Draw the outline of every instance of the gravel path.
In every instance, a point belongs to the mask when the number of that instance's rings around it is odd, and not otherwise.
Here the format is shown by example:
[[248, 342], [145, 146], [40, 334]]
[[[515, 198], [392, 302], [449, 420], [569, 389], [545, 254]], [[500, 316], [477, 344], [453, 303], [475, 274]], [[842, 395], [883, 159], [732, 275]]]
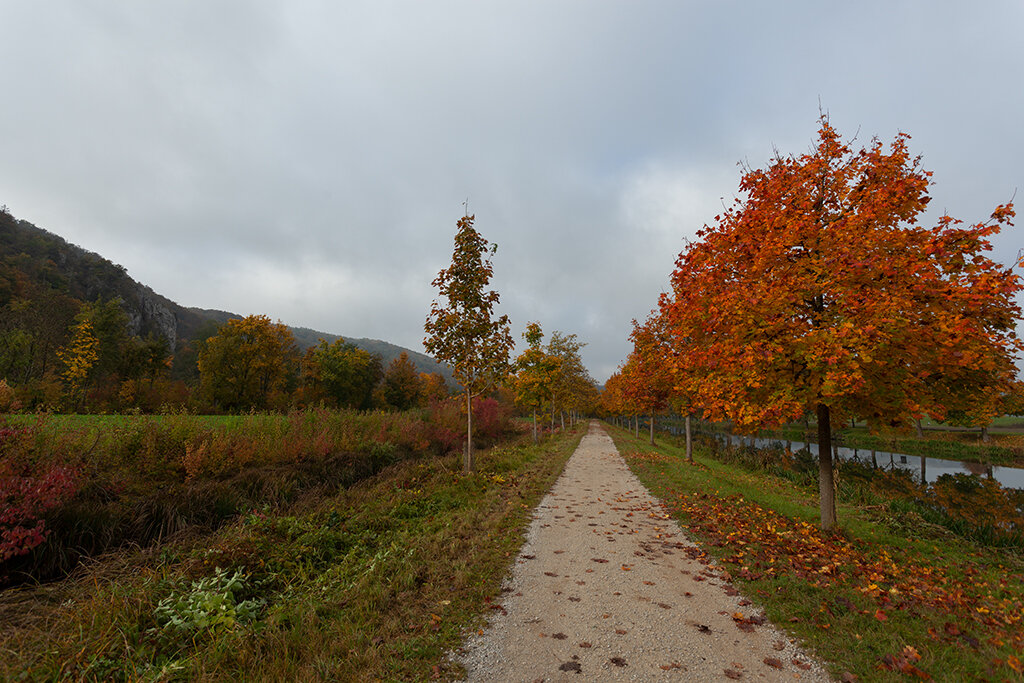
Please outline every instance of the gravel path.
[[468, 669], [467, 681], [570, 681], [593, 680], [679, 681], [828, 681], [824, 668], [763, 619], [762, 611], [742, 596], [720, 574], [629, 470], [608, 435], [594, 422], [562, 474], [538, 508], [501, 600], [486, 631], [470, 638], [456, 657]]

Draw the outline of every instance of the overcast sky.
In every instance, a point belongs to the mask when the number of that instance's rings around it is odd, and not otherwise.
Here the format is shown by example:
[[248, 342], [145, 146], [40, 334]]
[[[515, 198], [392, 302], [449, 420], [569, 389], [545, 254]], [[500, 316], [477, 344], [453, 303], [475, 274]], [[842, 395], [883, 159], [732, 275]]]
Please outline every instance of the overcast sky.
[[[0, 202], [21, 217], [126, 267], [131, 276], [183, 305], [255, 313], [335, 334], [378, 338], [422, 351], [423, 323], [435, 293], [429, 282], [450, 261], [455, 225], [467, 197], [479, 231], [498, 246], [493, 282], [517, 339], [528, 321], [580, 337], [590, 372], [602, 383], [626, 356], [631, 318], [643, 319], [657, 302], [684, 242], [736, 194], [741, 163], [763, 167], [775, 150], [799, 155], [814, 142], [820, 102], [841, 134], [889, 141], [902, 130], [933, 175], [931, 222], [943, 211], [969, 222], [980, 221], [1024, 187], [1024, 9], [1021, 0], [832, 2], [538, 1], [326, 1], [0, 0]], [[1024, 244], [1023, 226], [997, 237], [994, 257], [1007, 264]]]

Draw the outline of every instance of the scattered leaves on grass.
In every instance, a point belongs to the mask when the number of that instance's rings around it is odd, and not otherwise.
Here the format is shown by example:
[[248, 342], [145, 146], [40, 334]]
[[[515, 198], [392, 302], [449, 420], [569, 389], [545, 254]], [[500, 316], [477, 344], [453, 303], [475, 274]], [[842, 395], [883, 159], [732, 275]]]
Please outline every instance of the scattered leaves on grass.
[[899, 654], [895, 655], [887, 655], [882, 658], [882, 662], [880, 668], [908, 675], [913, 675], [923, 680], [929, 680], [932, 678], [930, 674], [922, 670], [914, 664], [922, 659], [920, 654], [913, 646], [905, 646]]
[[[846, 598], [829, 608], [833, 615], [853, 609], [864, 613], [862, 599], [872, 603], [867, 613], [884, 623], [920, 612], [949, 616], [948, 628], [928, 631], [932, 639], [977, 649], [982, 643], [965, 632], [970, 624], [972, 631], [986, 633], [986, 643], [1016, 651], [1024, 650], [1024, 597], [1013, 586], [1024, 581], [1020, 575], [1009, 574], [997, 584], [983, 577], [983, 567], [967, 560], [958, 564], [955, 571], [933, 566], [926, 558], [918, 558], [900, 549], [871, 545], [840, 534], [825, 533], [813, 524], [791, 518], [748, 501], [740, 495], [722, 496], [707, 492], [691, 492], [671, 496], [672, 507], [688, 519], [687, 524], [711, 545], [724, 549], [720, 561], [732, 575], [747, 580], [778, 579], [801, 580], [814, 589], [847, 590], [860, 604]], [[900, 654], [881, 660], [880, 667], [920, 677], [915, 661]], [[1000, 661], [1000, 666], [1013, 670], [1009, 659]], [[829, 623], [816, 623], [819, 629], [831, 628]], [[792, 616], [789, 621], [797, 624], [801, 619]], [[697, 581], [705, 580], [703, 576], [692, 576]]]

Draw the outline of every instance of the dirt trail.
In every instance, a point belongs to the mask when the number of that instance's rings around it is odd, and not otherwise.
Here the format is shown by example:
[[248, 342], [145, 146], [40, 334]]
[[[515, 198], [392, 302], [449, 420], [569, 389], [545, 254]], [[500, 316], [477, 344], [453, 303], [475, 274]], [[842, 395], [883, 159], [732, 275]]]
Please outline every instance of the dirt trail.
[[471, 637], [457, 657], [467, 667], [469, 681], [570, 681], [593, 680], [683, 681], [829, 681], [822, 666], [793, 645], [787, 637], [761, 618], [762, 611], [743, 597], [714, 568], [629, 470], [608, 435], [594, 422], [550, 492], [539, 505], [501, 602], [484, 634]]

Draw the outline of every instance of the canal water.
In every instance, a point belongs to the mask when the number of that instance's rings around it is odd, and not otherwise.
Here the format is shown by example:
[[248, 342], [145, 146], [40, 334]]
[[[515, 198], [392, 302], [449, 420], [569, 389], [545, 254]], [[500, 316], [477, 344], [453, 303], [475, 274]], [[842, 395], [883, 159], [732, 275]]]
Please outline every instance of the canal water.
[[[915, 474], [919, 481], [923, 478], [925, 482], [932, 483], [944, 474], [970, 474], [992, 478], [1006, 488], [1024, 489], [1024, 468], [998, 466], [929, 457], [925, 457], [922, 470], [922, 457], [918, 456], [884, 451], [875, 451], [875, 463], [881, 468], [908, 470]], [[729, 438], [733, 444], [752, 443], [758, 447], [784, 447], [786, 442], [776, 439], [755, 438], [733, 435], [719, 434], [719, 438]], [[872, 454], [871, 450], [838, 447], [838, 455], [841, 460], [854, 461], [870, 466], [872, 462]], [[806, 447], [803, 442], [793, 441], [791, 447], [793, 453]], [[818, 456], [818, 444], [812, 443], [807, 445], [814, 456]]]

